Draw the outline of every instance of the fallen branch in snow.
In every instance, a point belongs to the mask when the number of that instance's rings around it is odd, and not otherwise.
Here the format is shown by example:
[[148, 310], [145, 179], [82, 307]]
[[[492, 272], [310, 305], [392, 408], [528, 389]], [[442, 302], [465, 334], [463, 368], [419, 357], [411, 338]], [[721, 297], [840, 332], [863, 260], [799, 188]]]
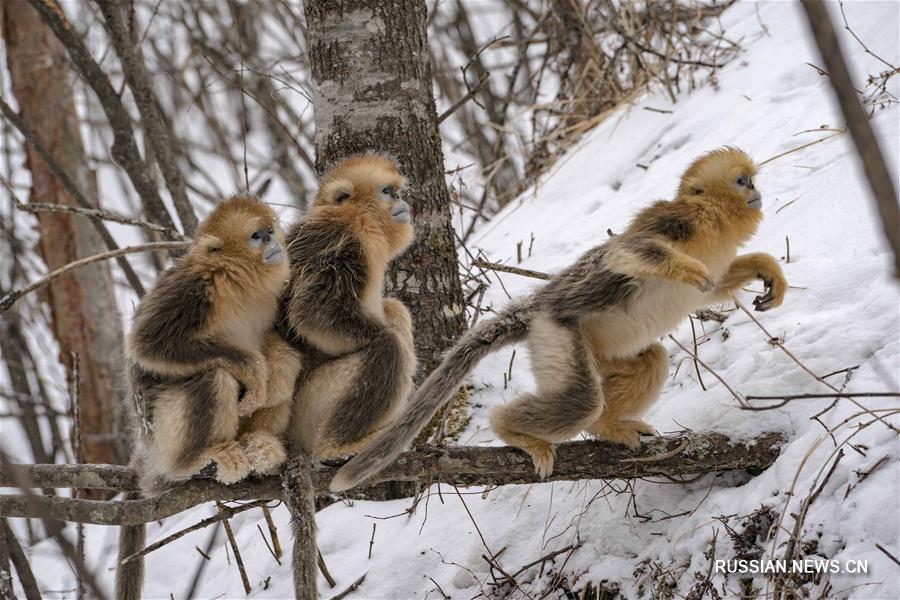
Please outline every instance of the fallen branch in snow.
[[[658, 476], [673, 477], [738, 469], [763, 470], [774, 461], [784, 440], [782, 433], [768, 432], [747, 440], [733, 440], [721, 433], [700, 433], [681, 436], [647, 438], [638, 452], [619, 445], [593, 440], [566, 443], [559, 446], [554, 473], [544, 481], [596, 479], [625, 479]], [[281, 479], [276, 477], [246, 480], [229, 486], [210, 480], [193, 480], [152, 498], [123, 501], [102, 501], [53, 496], [0, 495], [0, 516], [25, 518], [42, 516], [66, 521], [111, 525], [131, 525], [163, 519], [205, 502], [243, 500], [284, 499]], [[428, 484], [442, 481], [461, 486], [523, 484], [540, 482], [526, 453], [511, 447], [427, 447], [406, 453], [369, 483], [373, 484], [385, 481], [416, 481]], [[55, 488], [93, 488], [131, 491], [137, 489], [136, 476], [124, 466], [82, 465], [8, 465], [0, 477], [0, 487], [17, 487], [25, 479], [32, 487]], [[312, 488], [324, 494], [338, 466], [315, 467], [311, 474]]]

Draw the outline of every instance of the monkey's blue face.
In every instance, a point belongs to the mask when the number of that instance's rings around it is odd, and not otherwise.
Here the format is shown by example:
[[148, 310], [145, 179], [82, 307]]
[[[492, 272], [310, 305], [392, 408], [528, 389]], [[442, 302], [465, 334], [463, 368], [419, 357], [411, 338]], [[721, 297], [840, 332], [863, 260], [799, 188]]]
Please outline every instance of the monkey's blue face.
[[745, 196], [747, 205], [752, 208], [758, 210], [762, 209], [761, 193], [755, 188], [752, 176], [743, 174], [736, 177], [734, 181], [734, 186]]
[[409, 204], [399, 198], [399, 192], [398, 188], [392, 185], [387, 185], [378, 192], [379, 199], [388, 205], [392, 219], [396, 222], [407, 224], [411, 223], [411, 214]]
[[274, 226], [269, 226], [255, 230], [249, 237], [248, 243], [251, 249], [259, 253], [264, 264], [271, 265], [277, 265], [282, 263], [284, 259], [284, 254], [276, 236]]

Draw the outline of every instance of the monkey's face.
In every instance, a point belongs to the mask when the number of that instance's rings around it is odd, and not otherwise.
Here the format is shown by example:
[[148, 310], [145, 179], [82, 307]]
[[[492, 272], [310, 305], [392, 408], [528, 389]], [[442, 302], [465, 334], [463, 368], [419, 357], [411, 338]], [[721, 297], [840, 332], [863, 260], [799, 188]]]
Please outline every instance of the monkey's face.
[[253, 197], [235, 197], [219, 205], [198, 230], [198, 247], [208, 265], [226, 268], [230, 265], [242, 265], [265, 277], [276, 281], [285, 276], [287, 267], [283, 245], [283, 235], [275, 214], [266, 204]]
[[362, 215], [379, 225], [394, 255], [406, 248], [412, 240], [413, 234], [411, 206], [401, 197], [406, 183], [393, 160], [379, 154], [367, 154], [348, 158], [337, 165], [326, 177], [316, 197], [316, 209], [350, 220]]
[[722, 205], [731, 213], [739, 215], [758, 216], [762, 208], [761, 194], [755, 187], [754, 178], [758, 169], [747, 154], [736, 148], [724, 148], [710, 153], [695, 161], [683, 176], [679, 194]]

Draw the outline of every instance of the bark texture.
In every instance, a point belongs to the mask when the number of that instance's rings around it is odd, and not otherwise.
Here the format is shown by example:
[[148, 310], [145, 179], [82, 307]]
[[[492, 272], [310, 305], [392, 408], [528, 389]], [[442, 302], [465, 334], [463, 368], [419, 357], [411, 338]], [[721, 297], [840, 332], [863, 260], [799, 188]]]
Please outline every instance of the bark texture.
[[308, 31], [308, 45], [314, 89], [316, 168], [320, 174], [337, 161], [349, 155], [368, 150], [384, 151], [396, 157], [410, 185], [408, 195], [413, 208], [416, 239], [404, 256], [394, 262], [387, 276], [387, 291], [408, 305], [414, 321], [416, 349], [424, 374], [438, 364], [441, 353], [465, 330], [464, 303], [459, 278], [448, 192], [444, 177], [444, 164], [432, 87], [432, 72], [426, 34], [426, 8], [424, 0], [396, 0], [389, 2], [370, 0], [304, 0]]
[[[52, 517], [59, 520], [109, 525], [131, 525], [159, 520], [205, 502], [258, 499], [285, 499], [295, 520], [294, 544], [302, 544], [313, 527], [311, 519], [295, 521], [310, 509], [311, 492], [327, 493], [329, 483], [339, 467], [322, 465], [311, 468], [307, 459], [299, 459], [289, 464], [283, 476], [248, 480], [228, 486], [209, 480], [193, 480], [152, 498], [126, 501], [93, 501], [54, 496], [0, 495], [0, 517]], [[772, 464], [778, 456], [785, 437], [780, 432], [768, 432], [747, 440], [733, 440], [720, 433], [701, 433], [678, 437], [661, 437], [646, 441], [638, 451], [632, 451], [619, 445], [594, 440], [574, 442], [559, 445], [553, 474], [543, 481], [571, 481], [589, 479], [626, 479], [659, 476], [678, 477], [700, 473], [715, 473], [738, 469], [759, 472]], [[423, 485], [440, 482], [449, 482], [462, 486], [540, 483], [528, 454], [513, 447], [429, 447], [403, 454], [391, 465], [366, 484], [373, 485], [385, 481], [419, 482]], [[8, 465], [0, 473], [0, 487], [13, 487], [26, 484], [48, 488], [75, 487], [128, 491], [136, 489], [137, 481], [130, 469], [111, 465]]]
[[[79, 355], [80, 439], [85, 462], [120, 463], [126, 457], [119, 434], [117, 416], [121, 401], [119, 379], [123, 349], [122, 331], [109, 264], [96, 263], [60, 278], [48, 285], [45, 297], [51, 312], [53, 333], [59, 345], [60, 357], [72, 383], [73, 353]], [[35, 130], [41, 132], [43, 144], [62, 168], [73, 177], [81, 190], [96, 189], [84, 152], [69, 78], [70, 70], [64, 49], [33, 8], [24, 2], [3, 2], [0, 8], [3, 12], [3, 34], [13, 93], [20, 107], [20, 115]], [[56, 269], [80, 257], [103, 252], [105, 246], [90, 221], [70, 214], [43, 213], [38, 216], [40, 234], [39, 251], [49, 270]], [[31, 201], [75, 205], [73, 201], [32, 146], [26, 143], [26, 163], [32, 177]]]

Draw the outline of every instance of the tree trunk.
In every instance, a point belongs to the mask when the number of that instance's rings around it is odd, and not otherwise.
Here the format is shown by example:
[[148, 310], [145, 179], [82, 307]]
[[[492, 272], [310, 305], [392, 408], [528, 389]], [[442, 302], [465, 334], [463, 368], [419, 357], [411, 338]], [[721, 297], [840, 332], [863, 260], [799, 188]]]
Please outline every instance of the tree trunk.
[[436, 366], [442, 353], [465, 329], [463, 297], [459, 279], [448, 191], [445, 182], [443, 156], [432, 87], [432, 73], [426, 35], [426, 8], [424, 0], [400, 0], [389, 2], [370, 0], [304, 0], [308, 31], [308, 45], [314, 89], [316, 168], [319, 173], [346, 156], [368, 150], [385, 151], [396, 157], [410, 185], [409, 198], [413, 209], [416, 238], [409, 250], [394, 262], [387, 276], [387, 291], [405, 303], [411, 311], [415, 330], [416, 351], [422, 366], [420, 378]]
[[[121, 463], [126, 458], [120, 437], [117, 417], [121, 402], [119, 379], [123, 352], [122, 328], [116, 303], [113, 281], [108, 263], [95, 263], [56, 280], [47, 287], [45, 298], [51, 312], [51, 327], [59, 346], [61, 361], [67, 369], [70, 383], [74, 383], [73, 354], [79, 357], [80, 436], [83, 459], [88, 462]], [[80, 135], [72, 88], [69, 83], [70, 71], [64, 49], [31, 6], [24, 2], [3, 2], [0, 8], [4, 12], [3, 33], [13, 92], [24, 120], [36, 131], [57, 162], [82, 190], [94, 190], [93, 175], [88, 166]], [[42, 213], [37, 216], [40, 234], [39, 251], [48, 269], [56, 269], [78, 258], [104, 251], [105, 247], [89, 220], [72, 214]], [[26, 144], [26, 164], [32, 176], [31, 201], [75, 205], [73, 201], [33, 148]]]

